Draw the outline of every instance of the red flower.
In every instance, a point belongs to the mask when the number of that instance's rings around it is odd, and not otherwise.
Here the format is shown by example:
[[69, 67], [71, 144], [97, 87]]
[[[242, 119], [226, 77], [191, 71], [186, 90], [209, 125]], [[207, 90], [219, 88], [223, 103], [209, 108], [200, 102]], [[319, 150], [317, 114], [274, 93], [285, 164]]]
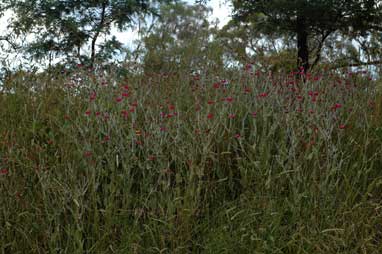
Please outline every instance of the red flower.
[[253, 112], [251, 113], [253, 118], [255, 118], [257, 116], [257, 112]]
[[234, 137], [238, 139], [242, 137], [241, 136], [240, 134], [235, 134], [235, 136]]
[[124, 118], [127, 118], [129, 113], [127, 110], [122, 110], [121, 113]]
[[117, 97], [116, 100], [116, 102], [120, 102], [124, 99], [121, 97]]
[[346, 127], [346, 125], [342, 124], [340, 124], [339, 127], [339, 129], [345, 129]]
[[226, 96], [225, 101], [231, 103], [233, 101], [233, 97], [227, 97]]
[[9, 170], [5, 168], [4, 168], [0, 170], [0, 175], [7, 175], [9, 172]]
[[334, 110], [338, 109], [342, 107], [342, 104], [336, 103], [333, 107], [332, 105], [332, 110], [336, 111]]
[[209, 113], [207, 116], [208, 119], [211, 119], [215, 116], [211, 113]]
[[85, 151], [84, 153], [84, 157], [88, 158], [92, 156], [92, 152], [90, 151]]
[[215, 102], [213, 100], [209, 100], [207, 103], [210, 105], [214, 104]]
[[268, 96], [268, 93], [264, 92], [265, 93], [261, 93], [260, 92], [259, 97], [264, 98]]
[[90, 97], [90, 101], [92, 101], [96, 99], [96, 92], [95, 91], [91, 93]]
[[88, 109], [85, 113], [85, 115], [90, 116], [91, 115], [91, 111], [89, 110]]
[[234, 114], [229, 114], [228, 118], [233, 119], [237, 116]]

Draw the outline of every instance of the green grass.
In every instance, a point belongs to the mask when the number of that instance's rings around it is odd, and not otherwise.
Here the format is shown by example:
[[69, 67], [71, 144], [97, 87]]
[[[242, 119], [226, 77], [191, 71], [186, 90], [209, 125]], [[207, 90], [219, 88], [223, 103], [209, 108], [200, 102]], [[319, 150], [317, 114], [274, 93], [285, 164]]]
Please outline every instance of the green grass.
[[0, 254], [47, 253], [160, 253], [382, 253], [382, 101], [375, 81], [369, 81], [364, 74], [339, 76], [321, 72], [318, 80], [310, 79], [306, 83], [288, 84], [295, 76], [252, 75], [244, 71], [202, 75], [198, 79], [181, 72], [169, 75], [131, 75], [124, 81], [113, 72], [106, 74], [91, 74], [82, 69], [76, 75], [82, 79], [76, 85], [68, 75], [44, 75], [20, 74], [7, 81], [0, 97], [0, 185]]

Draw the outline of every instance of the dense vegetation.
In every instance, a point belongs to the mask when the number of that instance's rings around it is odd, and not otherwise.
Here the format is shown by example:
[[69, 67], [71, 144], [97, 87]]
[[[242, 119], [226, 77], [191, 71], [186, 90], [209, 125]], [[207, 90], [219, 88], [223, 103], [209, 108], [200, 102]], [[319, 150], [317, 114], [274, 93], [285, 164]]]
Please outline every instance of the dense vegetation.
[[[72, 48], [49, 47], [45, 44], [32, 48], [8, 37], [5, 44], [12, 43], [28, 60], [30, 56], [41, 62], [16, 68], [4, 59], [0, 93], [0, 253], [122, 253], [344, 253], [382, 253], [382, 86], [380, 78], [378, 29], [366, 29], [360, 34], [348, 34], [340, 29], [333, 31], [320, 44], [309, 34], [307, 44], [316, 46], [311, 64], [297, 67], [295, 58], [302, 52], [294, 37], [282, 30], [272, 31], [258, 23], [265, 14], [251, 5], [251, 19], [246, 23], [239, 17], [220, 29], [208, 21], [209, 10], [203, 5], [169, 4], [148, 6], [140, 5], [128, 13], [147, 11], [161, 13], [152, 20], [139, 18], [141, 37], [135, 49], [122, 49], [113, 37], [107, 47], [94, 47], [92, 41], [98, 41], [102, 33], [107, 37], [108, 31], [96, 26]], [[81, 11], [85, 4], [95, 5], [88, 10], [90, 24], [103, 17], [123, 18], [112, 14], [114, 1], [73, 1]], [[44, 10], [48, 12], [19, 33], [29, 34], [35, 28], [55, 24], [60, 1], [49, 1]], [[31, 6], [10, 5], [18, 15], [24, 11], [40, 12], [40, 1], [30, 1]], [[29, 22], [16, 17], [14, 27], [21, 28]], [[60, 27], [65, 30], [73, 25], [63, 22]], [[366, 65], [373, 68], [361, 69], [349, 68]], [[245, 6], [234, 1], [237, 11]], [[4, 1], [18, 5], [24, 1]], [[133, 20], [122, 19], [124, 26]], [[273, 4], [287, 1], [268, 1]], [[337, 1], [318, 1], [327, 4]], [[357, 53], [356, 41], [361, 44]]]

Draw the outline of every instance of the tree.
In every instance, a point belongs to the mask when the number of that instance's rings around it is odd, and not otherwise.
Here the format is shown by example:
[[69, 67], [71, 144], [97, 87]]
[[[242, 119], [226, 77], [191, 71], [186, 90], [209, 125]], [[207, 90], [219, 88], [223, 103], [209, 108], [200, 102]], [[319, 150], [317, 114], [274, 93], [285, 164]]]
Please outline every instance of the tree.
[[[33, 38], [26, 48], [26, 51], [36, 59], [40, 59], [48, 57], [50, 63], [55, 56], [65, 57], [67, 61], [74, 60], [79, 61], [82, 63], [88, 62], [92, 67], [97, 58], [110, 56], [113, 50], [117, 49], [123, 45], [114, 38], [110, 36], [111, 30], [114, 26], [122, 31], [132, 25], [134, 17], [139, 14], [155, 14], [158, 3], [164, 2], [165, 0], [150, 1], [146, 0], [69, 0], [65, 1], [59, 0], [6, 0], [9, 4], [9, 8], [13, 10], [15, 14], [10, 26], [11, 30], [18, 35], [25, 34], [33, 35]], [[102, 44], [98, 44], [101, 38], [105, 39]], [[102, 52], [103, 49], [108, 50]]]
[[[234, 14], [234, 19], [243, 22], [247, 22], [256, 24], [256, 29], [262, 30], [268, 33], [280, 33], [287, 32], [292, 33], [296, 36], [297, 56], [297, 63], [298, 67], [303, 67], [306, 71], [319, 62], [321, 57], [321, 51], [326, 39], [335, 32], [339, 31], [346, 34], [354, 36], [364, 35], [371, 31], [382, 31], [382, 27], [380, 23], [382, 15], [382, 5], [376, 0], [290, 0], [233, 0]], [[317, 42], [313, 49], [309, 44], [310, 38]], [[314, 58], [312, 59], [311, 55], [314, 51]]]
[[160, 18], [155, 23], [150, 33], [143, 38], [144, 48], [143, 65], [146, 72], [158, 71], [165, 72], [171, 72], [182, 69], [186, 69], [190, 71], [202, 70], [207, 70], [211, 71], [223, 67], [222, 51], [223, 49], [218, 41], [214, 40], [218, 28], [208, 21], [208, 14], [212, 11], [203, 5], [189, 5], [183, 2], [179, 2], [171, 5], [163, 5], [160, 11]]

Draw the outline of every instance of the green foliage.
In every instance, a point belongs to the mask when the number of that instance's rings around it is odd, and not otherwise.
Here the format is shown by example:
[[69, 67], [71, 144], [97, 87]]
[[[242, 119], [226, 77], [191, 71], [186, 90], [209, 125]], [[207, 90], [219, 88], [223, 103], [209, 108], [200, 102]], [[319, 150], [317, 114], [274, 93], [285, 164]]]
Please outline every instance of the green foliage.
[[[16, 1], [9, 1], [10, 4], [8, 8], [15, 12], [15, 16], [11, 23], [12, 32], [19, 35], [26, 34], [33, 35], [34, 39], [26, 45], [26, 52], [37, 60], [46, 57], [50, 58], [57, 57], [63, 57], [68, 61], [79, 61], [82, 63], [90, 62], [91, 65], [97, 60], [102, 61], [106, 57], [110, 57], [111, 52], [120, 47], [120, 42], [117, 42], [115, 38], [109, 36], [112, 28], [115, 27], [122, 31], [129, 27], [133, 24], [133, 20], [137, 15], [150, 14], [155, 14], [156, 10], [156, 4], [162, 1], [117, 1], [113, 0], [81, 1], [60, 1], [18, 0]], [[105, 43], [98, 45], [98, 41], [101, 37], [105, 38]], [[101, 46], [98, 54], [97, 51], [97, 46]]]
[[217, 30], [216, 26], [212, 28], [208, 18], [211, 10], [202, 5], [189, 5], [183, 2], [179, 2], [171, 5], [163, 5], [160, 11], [160, 19], [154, 22], [151, 33], [143, 38], [145, 52], [143, 59], [145, 71], [152, 72], [154, 71], [159, 72], [161, 71], [166, 72], [176, 71], [180, 69], [196, 70], [207, 69], [216, 69], [224, 67], [222, 56], [222, 48], [217, 40], [215, 40]]
[[373, 31], [380, 33], [382, 30], [380, 23], [382, 15], [382, 8], [378, 1], [373, 0], [363, 1], [321, 0], [313, 1], [303, 0], [289, 1], [277, 0], [265, 1], [261, 0], [253, 1], [239, 1], [233, 0], [234, 12], [234, 19], [239, 21], [253, 23], [254, 34], [260, 32], [281, 36], [286, 33], [291, 33], [297, 37], [297, 42], [295, 47], [298, 51], [298, 57], [303, 61], [306, 68], [316, 65], [321, 59], [321, 52], [327, 38], [334, 33], [340, 33], [353, 39], [361, 37], [369, 37]]

